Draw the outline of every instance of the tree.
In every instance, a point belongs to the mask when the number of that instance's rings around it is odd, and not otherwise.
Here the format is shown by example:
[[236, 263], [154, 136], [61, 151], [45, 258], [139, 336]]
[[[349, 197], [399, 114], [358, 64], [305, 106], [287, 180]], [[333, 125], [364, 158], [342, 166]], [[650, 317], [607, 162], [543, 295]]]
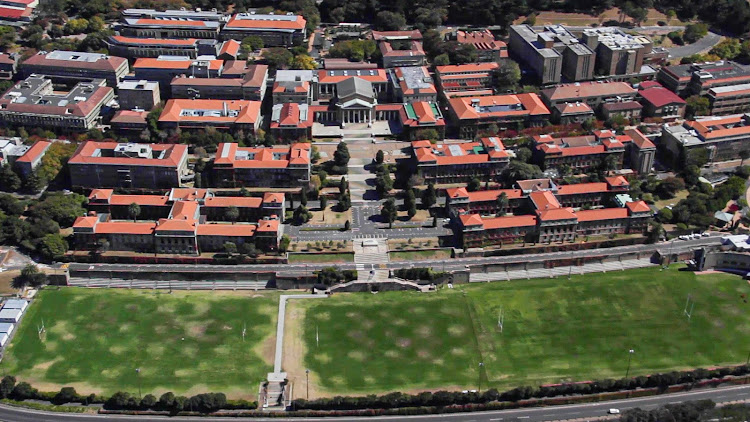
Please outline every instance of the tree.
[[306, 54], [302, 54], [300, 55], [294, 56], [289, 65], [292, 69], [301, 70], [312, 70], [317, 69], [318, 66], [316, 61], [310, 56]]
[[0, 194], [0, 211], [4, 212], [6, 215], [10, 215], [17, 216], [23, 213], [25, 208], [24, 204], [13, 196], [8, 194]]
[[223, 250], [230, 256], [236, 254], [238, 250], [237, 245], [233, 242], [225, 242], [223, 246]]
[[734, 38], [726, 38], [713, 47], [708, 54], [713, 54], [718, 56], [723, 59], [728, 60], [734, 59], [742, 53], [742, 45], [738, 39]]
[[635, 7], [627, 10], [627, 15], [632, 18], [635, 25], [638, 26], [644, 21], [645, 21], [648, 15], [648, 9], [641, 7]]
[[311, 215], [307, 208], [303, 205], [299, 205], [295, 210], [293, 214], [293, 219], [296, 224], [301, 224], [306, 223], [311, 219]]
[[539, 178], [543, 175], [538, 166], [517, 161], [511, 161], [503, 171], [502, 176], [506, 186], [512, 186], [517, 180], [525, 180]]
[[38, 242], [37, 248], [38, 252], [44, 257], [49, 260], [66, 253], [68, 249], [67, 241], [59, 234], [55, 233], [53, 234], [47, 234]]
[[140, 215], [141, 211], [140, 205], [134, 202], [128, 206], [128, 215], [133, 219], [134, 223], [139, 215]]
[[671, 209], [665, 207], [660, 210], [656, 216], [656, 218], [659, 222], [664, 223], [669, 223], [671, 222], [673, 218], [673, 214]]
[[481, 185], [481, 180], [475, 177], [470, 180], [470, 181], [467, 186], [467, 190], [470, 192], [478, 191], [480, 189]]
[[77, 217], [84, 215], [86, 211], [82, 206], [86, 199], [84, 196], [77, 194], [50, 193], [45, 195], [43, 200], [33, 205], [29, 210], [29, 216], [39, 220], [47, 218], [57, 222], [63, 228], [71, 226]]
[[341, 167], [346, 167], [350, 159], [350, 154], [346, 143], [342, 141], [338, 144], [335, 152], [334, 153], [334, 162], [336, 166]]
[[498, 211], [496, 212], [496, 216], [501, 217], [499, 216], [504, 216], [506, 213], [505, 209], [508, 207], [509, 201], [506, 193], [504, 192], [498, 196], [497, 200], [497, 205]]
[[225, 213], [225, 218], [230, 221], [234, 224], [235, 224], [239, 217], [239, 211], [238, 207], [234, 206], [230, 206], [226, 208]]
[[385, 221], [389, 224], [389, 228], [392, 228], [393, 224], [397, 217], [397, 209], [393, 198], [389, 198], [383, 205], [381, 209], [381, 215]]
[[663, 234], [664, 230], [662, 224], [658, 222], [651, 222], [650, 229], [648, 233], [647, 242], [650, 243], [654, 243], [658, 242], [661, 238]]
[[657, 187], [655, 192], [660, 198], [665, 199], [669, 199], [674, 198], [676, 193], [681, 190], [685, 189], [685, 183], [681, 178], [670, 177], [660, 182]]
[[258, 36], [249, 36], [242, 39], [241, 43], [241, 47], [243, 51], [247, 54], [248, 52], [261, 50], [265, 46], [262, 38]]
[[394, 13], [389, 11], [380, 11], [376, 16], [375, 20], [377, 29], [385, 31], [396, 31], [400, 29], [406, 25], [406, 21], [403, 15], [398, 13]]
[[307, 206], [308, 200], [307, 193], [307, 189], [303, 188], [301, 190], [300, 201], [301, 205], [306, 206]]
[[694, 43], [708, 34], [708, 26], [704, 23], [696, 23], [694, 24], [688, 24], [685, 28], [683, 35], [683, 38], [689, 43]]
[[376, 164], [381, 165], [383, 164], [384, 160], [384, 153], [382, 150], [378, 150], [376, 154], [375, 160]]
[[691, 119], [695, 117], [695, 116], [708, 115], [709, 113], [710, 104], [708, 98], [702, 96], [694, 95], [686, 99], [687, 106], [686, 109], [686, 119]]
[[741, 166], [744, 166], [744, 161], [748, 158], [750, 158], [750, 151], [748, 150], [741, 150], [738, 154], [738, 155], [741, 159]]
[[0, 382], [0, 398], [4, 399], [10, 397], [11, 394], [15, 386], [16, 382], [16, 378], [10, 375], [5, 375]]
[[26, 192], [30, 193], [35, 194], [41, 191], [44, 186], [44, 183], [37, 174], [36, 172], [32, 172], [23, 180], [22, 189]]
[[37, 266], [33, 264], [27, 264], [21, 271], [20, 275], [14, 278], [12, 282], [14, 288], [21, 289], [27, 286], [37, 288], [46, 283], [47, 279], [46, 275], [38, 270]]
[[351, 224], [349, 220], [346, 220], [345, 224], [344, 225], [344, 231], [348, 231], [351, 230]]
[[345, 176], [342, 176], [340, 180], [339, 187], [339, 193], [342, 194], [346, 192], [347, 192], [348, 188], [348, 181], [347, 181]]
[[242, 187], [239, 191], [239, 196], [244, 197], [250, 197], [251, 195], [251, 193], [244, 187]]
[[257, 249], [255, 244], [251, 242], [246, 242], [241, 244], [239, 248], [242, 253], [243, 254], [251, 257], [254, 258], [260, 255], [260, 251]]
[[423, 208], [428, 209], [432, 207], [437, 201], [437, 197], [435, 187], [433, 183], [429, 183], [422, 195], [422, 204]]
[[0, 166], [0, 189], [7, 192], [13, 192], [17, 191], [21, 188], [22, 182], [18, 175], [13, 171], [10, 165]]
[[450, 58], [447, 53], [443, 53], [436, 56], [433, 62], [435, 66], [443, 66], [450, 65]]
[[382, 197], [390, 192], [393, 187], [393, 181], [388, 170], [386, 169], [377, 175], [375, 183], [378, 194]]
[[505, 60], [494, 72], [495, 88], [498, 93], [504, 93], [508, 91], [515, 91], [521, 78], [521, 69], [515, 61]]
[[293, 56], [291, 52], [285, 48], [277, 47], [266, 49], [263, 53], [263, 58], [268, 65], [276, 69], [284, 68], [289, 66], [293, 60]]
[[147, 394], [141, 399], [140, 404], [140, 408], [145, 410], [147, 409], [151, 409], [156, 405], [157, 401], [156, 397], [151, 394]]
[[413, 208], [416, 210], [416, 198], [413, 189], [409, 189], [406, 194], [405, 198], [404, 199], [404, 205], [407, 210]]
[[351, 198], [349, 194], [350, 193], [344, 193], [339, 195], [338, 202], [338, 210], [342, 212], [347, 210], [352, 207], [351, 206]]
[[283, 253], [287, 251], [291, 242], [291, 240], [289, 236], [285, 234], [285, 236], [284, 234], [279, 242], [279, 251]]

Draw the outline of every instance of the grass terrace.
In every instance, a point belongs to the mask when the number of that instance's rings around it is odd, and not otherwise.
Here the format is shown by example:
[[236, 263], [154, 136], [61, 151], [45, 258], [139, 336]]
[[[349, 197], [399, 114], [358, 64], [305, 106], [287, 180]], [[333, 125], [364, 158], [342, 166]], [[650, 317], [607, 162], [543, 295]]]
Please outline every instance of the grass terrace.
[[[744, 363], [750, 346], [750, 306], [747, 302], [750, 285], [739, 277], [726, 274], [697, 275], [672, 268], [666, 271], [651, 268], [563, 278], [467, 285], [426, 294], [407, 292], [369, 294], [339, 294], [322, 301], [293, 303], [293, 307], [303, 307], [302, 317], [295, 321], [303, 335], [304, 344], [300, 367], [311, 368], [312, 389], [320, 396], [434, 389], [476, 389], [481, 378], [482, 388], [493, 387], [504, 389], [517, 386], [624, 377], [626, 372], [629, 348], [634, 350], [630, 375], [645, 375], [656, 372]], [[688, 294], [696, 301], [691, 321], [683, 314]], [[497, 324], [500, 314], [504, 314], [502, 333]]]
[[[63, 386], [74, 386], [79, 393], [98, 393], [109, 394], [120, 391], [138, 392], [139, 378], [143, 393], [160, 394], [167, 391], [189, 395], [204, 392], [224, 392], [228, 397], [255, 399], [258, 385], [272, 369], [278, 295], [229, 292], [176, 292], [172, 293], [148, 290], [100, 290], [77, 288], [49, 288], [41, 291], [23, 318], [2, 363], [3, 370], [43, 391], [54, 391]], [[47, 333], [37, 335], [43, 320]], [[243, 326], [247, 328], [244, 342], [242, 336]]]

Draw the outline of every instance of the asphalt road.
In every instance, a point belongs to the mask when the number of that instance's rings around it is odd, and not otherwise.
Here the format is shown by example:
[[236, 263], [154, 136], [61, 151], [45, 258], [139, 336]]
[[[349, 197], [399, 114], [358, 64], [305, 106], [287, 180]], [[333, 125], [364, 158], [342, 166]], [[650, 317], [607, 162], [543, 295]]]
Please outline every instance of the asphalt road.
[[[714, 236], [685, 241], [677, 240], [655, 244], [633, 245], [602, 249], [595, 249], [495, 257], [457, 258], [446, 260], [428, 260], [391, 262], [386, 265], [388, 269], [407, 268], [413, 266], [430, 266], [444, 270], [457, 270], [476, 265], [534, 262], [541, 262], [555, 258], [573, 258], [589, 256], [606, 256], [622, 252], [651, 252], [657, 250], [676, 253], [691, 250], [696, 247], [720, 244], [722, 235], [712, 235]], [[205, 265], [161, 264], [157, 265], [145, 264], [95, 264], [69, 263], [69, 269], [83, 271], [89, 270], [104, 271], [126, 271], [136, 274], [140, 272], [151, 272], [159, 270], [170, 271], [221, 273], [282, 271], [287, 272], [306, 272], [332, 265], [327, 263], [293, 264], [231, 265]], [[340, 269], [355, 269], [355, 263], [336, 264]]]
[[692, 44], [677, 47], [667, 48], [672, 59], [684, 57], [700, 53], [711, 48], [719, 42], [721, 38], [721, 36], [712, 32], [708, 32], [708, 34], [696, 42]]
[[[750, 385], [735, 386], [640, 398], [574, 405], [520, 409], [499, 411], [417, 416], [364, 417], [352, 418], [347, 417], [327, 418], [304, 418], [309, 421], [327, 421], [348, 422], [368, 420], [407, 420], [415, 422], [442, 421], [481, 422], [513, 421], [534, 422], [592, 418], [600, 418], [606, 416], [608, 409], [616, 408], [622, 411], [633, 408], [652, 409], [667, 404], [694, 400], [711, 399], [718, 403], [750, 399]], [[247, 421], [298, 421], [303, 419], [297, 418], [258, 418], [174, 417], [124, 416], [102, 415], [58, 414], [8, 407], [0, 404], [0, 420], [7, 422], [81, 422], [101, 420], [116, 422], [131, 422], [135, 420], [146, 422], [172, 421], [183, 422], [208, 421], [212, 422], [232, 420]]]

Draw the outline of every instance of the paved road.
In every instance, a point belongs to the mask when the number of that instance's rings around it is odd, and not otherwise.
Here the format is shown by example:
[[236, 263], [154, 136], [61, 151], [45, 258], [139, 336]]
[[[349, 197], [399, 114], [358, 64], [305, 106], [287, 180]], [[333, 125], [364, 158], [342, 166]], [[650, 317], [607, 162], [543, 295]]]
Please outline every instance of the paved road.
[[[303, 420], [314, 421], [359, 422], [367, 420], [407, 420], [415, 422], [452, 421], [463, 422], [482, 422], [513, 421], [536, 422], [586, 418], [599, 418], [605, 416], [608, 409], [613, 408], [624, 410], [633, 408], [652, 409], [665, 404], [704, 399], [711, 399], [717, 402], [726, 402], [750, 399], [750, 385], [742, 385], [641, 398], [575, 405], [522, 409], [500, 411], [418, 416], [400, 416], [369, 418], [338, 417], [334, 418], [307, 418]], [[105, 420], [113, 422], [132, 422], [136, 420], [143, 422], [159, 422], [163, 421], [184, 422], [206, 421], [211, 422], [226, 422], [228, 418], [206, 417], [197, 418], [183, 417], [117, 416], [105, 415], [54, 414], [10, 407], [0, 404], [0, 420], [7, 422], [83, 422], [95, 420]], [[299, 418], [231, 418], [231, 420], [248, 421], [299, 421]]]
[[[646, 253], [658, 250], [665, 252], [671, 251], [675, 253], [691, 250], [696, 247], [721, 244], [721, 235], [714, 235], [709, 237], [686, 241], [678, 240], [656, 244], [634, 245], [611, 248], [518, 255], [499, 257], [458, 258], [447, 260], [429, 260], [389, 262], [386, 266], [390, 269], [407, 268], [411, 266], [430, 266], [444, 270], [458, 270], [477, 265], [534, 262], [541, 262], [556, 258], [575, 258], [589, 256], [608, 256], [616, 253], [633, 252], [642, 252]], [[272, 271], [299, 272], [316, 270], [331, 265], [327, 263], [293, 264], [233, 265], [200, 265], [166, 264], [153, 265], [147, 264], [94, 264], [72, 263], [68, 265], [71, 270], [124, 271], [136, 274], [140, 272], [152, 272], [157, 270], [171, 271], [219, 273], [254, 272], [267, 272]], [[355, 263], [337, 264], [340, 269], [355, 269]]]
[[680, 58], [700, 53], [711, 48], [719, 42], [721, 38], [721, 36], [710, 31], [708, 34], [696, 42], [692, 44], [676, 47], [668, 48], [671, 59]]

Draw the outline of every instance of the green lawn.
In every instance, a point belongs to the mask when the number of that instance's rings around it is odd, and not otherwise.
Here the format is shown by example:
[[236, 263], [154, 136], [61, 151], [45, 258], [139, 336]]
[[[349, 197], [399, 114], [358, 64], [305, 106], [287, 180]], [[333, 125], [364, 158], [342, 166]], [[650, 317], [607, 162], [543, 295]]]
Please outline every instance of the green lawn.
[[[200, 293], [176, 292], [172, 294], [148, 290], [100, 290], [76, 288], [50, 289], [41, 291], [25, 316], [2, 362], [3, 371], [44, 391], [54, 391], [62, 386], [72, 385], [80, 392], [112, 393], [119, 390], [137, 392], [139, 383], [135, 369], [140, 367], [140, 383], [144, 394], [171, 391], [181, 394], [193, 394], [201, 392], [223, 392], [232, 397], [254, 398], [258, 385], [272, 369], [273, 342], [277, 309], [277, 294], [258, 295], [211, 292]], [[46, 332], [40, 341], [37, 329], [44, 320]], [[243, 343], [242, 330], [246, 323], [247, 332]]]
[[416, 260], [443, 259], [451, 259], [451, 251], [448, 249], [442, 249], [440, 250], [433, 250], [411, 251], [392, 251], [389, 253], [391, 261]]
[[[391, 293], [335, 295], [328, 299], [305, 304], [304, 334], [307, 352], [303, 363], [315, 373], [320, 390], [329, 394], [401, 391], [428, 388], [476, 388], [479, 380], [479, 361], [484, 362], [481, 385], [499, 388], [625, 376], [629, 348], [634, 348], [631, 375], [686, 368], [744, 363], [750, 346], [750, 306], [741, 295], [750, 295], [750, 285], [738, 277], [724, 274], [697, 276], [674, 268], [663, 272], [653, 268], [564, 278], [468, 285], [431, 294], [396, 292]], [[682, 312], [689, 293], [696, 301], [692, 319], [689, 323]], [[498, 330], [498, 316], [502, 308], [505, 316], [503, 333]], [[316, 345], [316, 326], [320, 344]]]
[[328, 254], [326, 253], [313, 254], [297, 253], [289, 253], [289, 263], [336, 263], [353, 262], [354, 257], [353, 253]]

